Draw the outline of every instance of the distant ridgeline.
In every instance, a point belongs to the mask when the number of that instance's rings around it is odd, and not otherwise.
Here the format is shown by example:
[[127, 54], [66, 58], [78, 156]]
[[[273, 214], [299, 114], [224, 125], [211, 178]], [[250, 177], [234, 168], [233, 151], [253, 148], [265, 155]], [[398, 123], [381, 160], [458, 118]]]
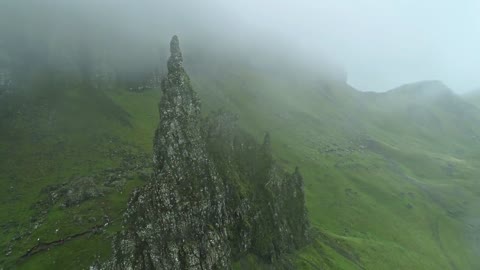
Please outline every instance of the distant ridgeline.
[[161, 83], [163, 94], [159, 106], [160, 121], [154, 138], [154, 170], [152, 182], [135, 191], [129, 202], [124, 218], [123, 231], [116, 236], [113, 245], [113, 257], [100, 268], [112, 269], [229, 269], [234, 262], [249, 254], [254, 255], [276, 269], [282, 268], [282, 255], [307, 244], [309, 224], [305, 206], [303, 180], [298, 170], [293, 173], [287, 173], [273, 160], [270, 145], [270, 138], [267, 134], [262, 145], [257, 144], [254, 139], [237, 128], [235, 116], [220, 111], [204, 120], [201, 116], [200, 101], [192, 87], [189, 78], [184, 69], [178, 38], [174, 36], [170, 44], [171, 55], [168, 61], [168, 75]]

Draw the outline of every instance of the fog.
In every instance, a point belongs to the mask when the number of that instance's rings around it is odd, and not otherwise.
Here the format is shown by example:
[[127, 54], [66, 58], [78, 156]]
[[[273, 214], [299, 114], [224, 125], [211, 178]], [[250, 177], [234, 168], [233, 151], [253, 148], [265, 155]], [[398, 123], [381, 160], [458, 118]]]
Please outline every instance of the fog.
[[[230, 51], [278, 54], [293, 59], [314, 69], [328, 63], [336, 63], [348, 73], [348, 82], [358, 89], [366, 91], [385, 91], [402, 84], [420, 80], [441, 80], [457, 92], [462, 92], [480, 87], [480, 80], [476, 73], [480, 68], [480, 18], [477, 13], [480, 8], [480, 2], [473, 0], [453, 1], [375, 0], [260, 0], [224, 1], [218, 0], [198, 1], [108, 0], [102, 1], [66, 0], [26, 1], [2, 0], [0, 8], [0, 46], [23, 55], [29, 54], [29, 62], [44, 57], [65, 69], [67, 62], [77, 60], [58, 56], [72, 54], [69, 50], [74, 43], [90, 48], [95, 47], [117, 61], [119, 65], [143, 65], [143, 59], [150, 60], [163, 52], [170, 36], [177, 33], [188, 44], [196, 44], [201, 47], [230, 47]], [[9, 62], [16, 55], [3, 56], [0, 51], [0, 60]], [[80, 53], [77, 59], [84, 60]]]
[[429, 79], [440, 79], [457, 91], [466, 91], [480, 86], [480, 80], [475, 72], [480, 69], [480, 18], [478, 14], [480, 2], [475, 0], [454, 1], [450, 0], [425, 0], [421, 1], [409, 0], [342, 0], [262, 1], [237, 1], [238, 5], [229, 8], [237, 17], [248, 24], [293, 40], [302, 48], [313, 53], [317, 50], [322, 51], [344, 65], [349, 75], [349, 82], [360, 89], [367, 90], [382, 91], [407, 82]]

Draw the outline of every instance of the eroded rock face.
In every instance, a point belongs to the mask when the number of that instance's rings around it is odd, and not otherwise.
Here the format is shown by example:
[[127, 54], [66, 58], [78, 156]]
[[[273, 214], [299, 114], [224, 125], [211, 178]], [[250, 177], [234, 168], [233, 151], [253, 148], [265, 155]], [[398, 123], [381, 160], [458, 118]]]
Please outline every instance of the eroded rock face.
[[[308, 219], [305, 207], [303, 180], [298, 169], [293, 173], [287, 173], [278, 165], [272, 157], [270, 142], [270, 135], [266, 134], [262, 145], [257, 144], [254, 139], [236, 126], [234, 117], [226, 113], [219, 113], [207, 119], [206, 130], [206, 137], [209, 156], [214, 162], [226, 188], [226, 204], [229, 221], [227, 227], [232, 259], [236, 260], [249, 253], [254, 254], [267, 262], [274, 263], [284, 254], [306, 244], [308, 240]], [[276, 269], [282, 267], [277, 264]]]
[[154, 138], [154, 170], [152, 182], [135, 191], [129, 203], [124, 219], [124, 230], [114, 239], [114, 256], [103, 268], [112, 269], [229, 269], [232, 261], [251, 252], [271, 263], [283, 254], [306, 243], [308, 224], [304, 204], [303, 181], [298, 169], [294, 174], [285, 173], [272, 159], [269, 136], [262, 145], [256, 144], [254, 140], [236, 127], [234, 117], [225, 113], [218, 113], [204, 120], [200, 117], [200, 102], [183, 67], [178, 38], [174, 36], [171, 42], [171, 55], [168, 61], [168, 75], [162, 82], [163, 95], [159, 105], [160, 122]]

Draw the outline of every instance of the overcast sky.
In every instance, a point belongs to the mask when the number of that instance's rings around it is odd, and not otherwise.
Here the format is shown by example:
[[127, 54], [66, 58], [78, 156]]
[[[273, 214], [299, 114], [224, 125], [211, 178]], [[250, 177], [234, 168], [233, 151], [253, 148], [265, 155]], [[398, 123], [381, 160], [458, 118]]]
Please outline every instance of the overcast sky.
[[362, 90], [384, 91], [404, 83], [420, 80], [439, 79], [457, 91], [462, 92], [480, 87], [480, 1], [476, 0], [244, 0], [240, 1], [218, 1], [223, 9], [228, 11], [229, 16], [250, 27], [275, 34], [295, 41], [302, 49], [310, 51], [321, 50], [345, 66], [349, 75], [349, 83]]
[[[24, 16], [31, 17], [43, 13], [43, 18], [53, 18], [52, 14], [67, 13], [67, 22], [52, 22], [55, 27], [80, 22], [64, 10], [78, 13], [80, 18], [90, 22], [87, 30], [101, 27], [97, 24], [114, 25], [120, 31], [134, 36], [135, 40], [149, 42], [148, 35], [156, 35], [160, 32], [182, 33], [186, 29], [192, 33], [207, 31], [237, 38], [238, 46], [247, 45], [251, 32], [272, 39], [266, 48], [281, 44], [288, 44], [285, 50], [300, 52], [303, 56], [310, 55], [315, 59], [320, 55], [327, 56], [346, 69], [349, 83], [360, 90], [371, 91], [384, 91], [406, 83], [422, 80], [441, 80], [457, 92], [463, 92], [480, 87], [480, 0], [139, 0], [135, 1], [121, 0], [59, 0], [31, 1], [1, 0], [14, 6], [19, 5], [30, 11]], [[13, 20], [7, 18], [6, 25]], [[6, 11], [7, 15], [17, 17]], [[45, 11], [40, 11], [41, 5]]]

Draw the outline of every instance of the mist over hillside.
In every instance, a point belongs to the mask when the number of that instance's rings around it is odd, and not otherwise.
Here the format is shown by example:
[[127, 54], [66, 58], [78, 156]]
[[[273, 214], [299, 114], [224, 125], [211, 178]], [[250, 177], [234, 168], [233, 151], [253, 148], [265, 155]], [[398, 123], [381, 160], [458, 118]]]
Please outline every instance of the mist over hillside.
[[5, 0], [0, 5], [0, 269], [328, 269], [479, 269], [480, 195], [480, 95], [475, 91], [461, 95], [462, 91], [480, 86], [474, 71], [478, 66], [477, 2], [359, 1], [350, 0], [296, 1], [186, 1], [119, 1]]
[[[6, 1], [2, 4], [1, 47], [26, 51], [33, 57], [65, 66], [74, 61], [75, 56], [65, 56], [71, 52], [77, 55], [90, 50], [93, 58], [112, 63], [118, 69], [126, 69], [126, 63], [131, 69], [152, 68], [152, 59], [167, 58], [167, 49], [162, 42], [174, 34], [181, 35], [186, 48], [209, 49], [227, 49], [227, 54], [255, 58], [266, 54], [272, 56], [264, 64], [269, 64], [273, 60], [288, 59], [291, 66], [308, 66], [306, 70], [327, 70], [343, 77], [348, 72], [348, 82], [360, 90], [381, 92], [406, 83], [423, 80], [440, 80], [457, 92], [464, 92], [477, 87], [480, 83], [473, 75], [479, 55], [475, 52], [479, 42], [475, 33], [479, 23], [472, 11], [478, 9], [477, 1], [468, 1], [458, 5], [449, 1], [438, 3], [431, 1], [420, 3], [410, 0], [404, 3], [342, 0], [338, 1], [327, 0], [318, 2], [306, 0], [293, 3], [287, 1], [279, 3], [269, 0], [258, 3], [254, 1], [230, 2], [211, 0], [202, 2], [185, 0], [177, 1], [156, 1], [144, 0], [133, 3], [126, 1], [66, 1], [51, 0], [39, 2], [28, 0], [21, 3]], [[286, 65], [271, 63], [277, 67]]]
[[221, 59], [228, 59], [232, 62], [250, 63], [255, 67], [272, 71], [293, 72], [301, 76], [309, 73], [312, 78], [333, 75], [345, 81], [345, 71], [321, 58], [322, 51], [316, 51], [314, 56], [297, 49], [294, 41], [288, 41], [272, 34], [254, 30], [232, 20], [214, 3], [191, 3], [187, 1], [160, 3], [149, 1], [138, 3], [107, 1], [102, 2], [92, 1], [80, 2], [48, 1], [40, 3], [36, 1], [27, 1], [22, 3], [7, 2], [2, 9], [2, 16], [0, 50], [0, 64], [5, 71], [18, 81], [24, 82], [36, 73], [52, 73], [52, 79], [64, 76], [82, 81], [97, 76], [107, 77], [111, 80], [145, 76], [164, 67], [158, 64], [164, 62], [168, 55], [164, 41], [174, 34], [181, 35], [192, 59], [203, 57], [214, 63]]

